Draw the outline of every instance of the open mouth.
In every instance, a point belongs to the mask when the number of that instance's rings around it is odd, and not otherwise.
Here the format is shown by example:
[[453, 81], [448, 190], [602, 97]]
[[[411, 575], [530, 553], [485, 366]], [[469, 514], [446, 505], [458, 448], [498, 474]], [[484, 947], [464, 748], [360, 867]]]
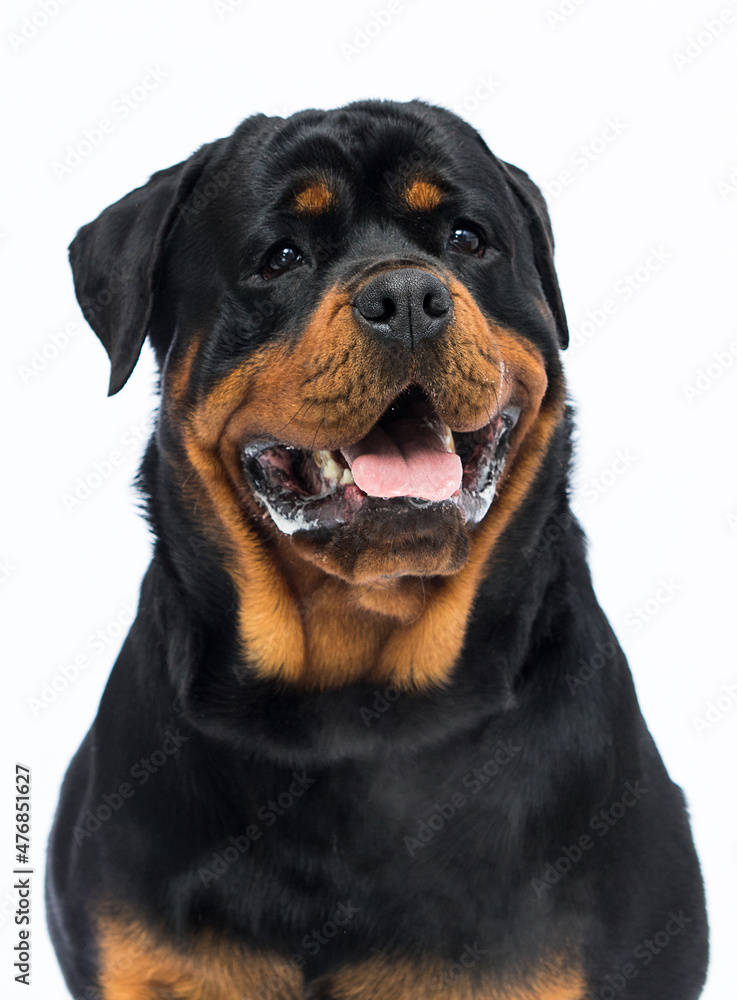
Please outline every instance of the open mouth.
[[505, 465], [511, 434], [519, 419], [520, 409], [511, 406], [492, 417], [486, 425], [472, 432], [455, 432], [442, 420], [422, 390], [410, 388], [399, 395], [362, 440], [340, 449], [311, 451], [272, 441], [250, 442], [243, 452], [243, 466], [253, 492], [282, 533], [334, 528], [350, 521], [360, 510], [376, 507], [385, 512], [393, 507], [435, 508], [442, 504], [459, 506], [468, 524], [478, 523], [488, 512]]

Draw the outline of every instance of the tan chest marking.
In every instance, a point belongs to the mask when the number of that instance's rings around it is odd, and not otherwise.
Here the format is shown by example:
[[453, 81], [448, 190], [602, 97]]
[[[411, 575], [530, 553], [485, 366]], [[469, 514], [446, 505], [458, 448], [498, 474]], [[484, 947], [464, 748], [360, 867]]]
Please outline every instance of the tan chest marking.
[[523, 978], [480, 973], [473, 955], [464, 955], [458, 963], [448, 964], [433, 960], [415, 961], [378, 956], [307, 983], [301, 970], [304, 960], [297, 954], [290, 959], [273, 953], [255, 951], [206, 931], [186, 943], [175, 945], [135, 920], [105, 917], [99, 923], [100, 988], [103, 1000], [427, 1000], [433, 996], [443, 1000], [585, 1000], [586, 984], [577, 959], [563, 955], [551, 956]]
[[428, 1000], [433, 997], [443, 1000], [585, 1000], [586, 986], [578, 962], [561, 955], [549, 959], [525, 979], [483, 975], [471, 964], [466, 966], [461, 962], [449, 965], [403, 961], [394, 962], [380, 956], [356, 966], [342, 970], [320, 982], [320, 988], [313, 994], [321, 1000], [418, 1000]]
[[135, 921], [104, 918], [99, 925], [100, 986], [103, 1000], [245, 1000], [267, 998], [271, 1000], [304, 1000], [303, 974], [286, 959], [267, 953], [259, 953], [217, 938], [210, 932], [205, 932], [186, 946], [176, 947]]

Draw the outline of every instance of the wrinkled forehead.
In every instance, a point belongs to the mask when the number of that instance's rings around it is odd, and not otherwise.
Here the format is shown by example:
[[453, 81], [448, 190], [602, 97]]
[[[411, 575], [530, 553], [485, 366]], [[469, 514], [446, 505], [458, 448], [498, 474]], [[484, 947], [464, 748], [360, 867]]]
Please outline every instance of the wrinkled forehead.
[[305, 111], [286, 119], [266, 119], [258, 136], [243, 139], [249, 161], [249, 185], [254, 195], [276, 206], [295, 208], [300, 214], [309, 215], [357, 203], [364, 207], [386, 205], [428, 212], [461, 193], [466, 200], [490, 198], [510, 208], [511, 204], [498, 166], [475, 131], [454, 116], [426, 108], [421, 115], [396, 105], [386, 108], [352, 107], [325, 112]]

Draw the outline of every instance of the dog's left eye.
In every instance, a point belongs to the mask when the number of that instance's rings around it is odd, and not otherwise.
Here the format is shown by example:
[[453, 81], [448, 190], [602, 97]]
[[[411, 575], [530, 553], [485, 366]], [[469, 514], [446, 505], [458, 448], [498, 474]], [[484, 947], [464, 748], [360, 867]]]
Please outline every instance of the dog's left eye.
[[268, 280], [278, 276], [298, 265], [303, 263], [304, 259], [303, 255], [299, 249], [292, 245], [286, 244], [275, 249], [270, 254], [262, 268], [261, 273], [263, 278]]
[[483, 239], [479, 232], [472, 228], [467, 226], [459, 226], [452, 231], [448, 240], [448, 245], [452, 248], [460, 252], [481, 257], [484, 253], [485, 249], [485, 244]]

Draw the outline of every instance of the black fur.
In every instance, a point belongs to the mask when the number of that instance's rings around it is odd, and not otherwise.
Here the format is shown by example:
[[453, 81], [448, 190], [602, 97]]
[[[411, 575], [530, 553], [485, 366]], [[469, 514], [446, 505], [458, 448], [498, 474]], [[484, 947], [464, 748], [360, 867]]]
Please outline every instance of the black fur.
[[[235, 593], [219, 557], [187, 508], [171, 466], [177, 432], [162, 415], [139, 476], [157, 541], [135, 621], [113, 670], [96, 719], [68, 771], [49, 849], [48, 897], [50, 930], [71, 994], [95, 997], [97, 954], [90, 908], [103, 894], [164, 925], [174, 938], [204, 925], [240, 940], [304, 958], [310, 978], [378, 951], [457, 960], [467, 945], [485, 949], [479, 966], [524, 969], [540, 952], [580, 944], [592, 998], [615, 996], [633, 1000], [695, 1000], [706, 976], [707, 936], [702, 883], [681, 791], [671, 783], [640, 713], [627, 663], [592, 590], [581, 533], [567, 498], [571, 413], [566, 414], [533, 488], [495, 549], [494, 568], [481, 585], [461, 659], [450, 684], [428, 695], [412, 695], [365, 685], [307, 694], [254, 679], [241, 669], [234, 627]], [[86, 316], [112, 357], [111, 393], [125, 384], [147, 332], [162, 366], [196, 328], [211, 331], [197, 378], [209, 385], [261, 343], [296, 335], [332, 280], [371, 255], [441, 257], [437, 233], [395, 222], [380, 201], [380, 180], [415, 164], [449, 178], [457, 191], [449, 217], [477, 218], [493, 235], [501, 261], [480, 271], [462, 259], [452, 265], [485, 310], [538, 345], [554, 378], [559, 376], [558, 348], [532, 299], [548, 300], [562, 347], [568, 342], [565, 317], [552, 262], [552, 238], [543, 199], [526, 174], [495, 159], [471, 127], [447, 112], [422, 105], [368, 102], [331, 112], [307, 111], [288, 119], [249, 118], [232, 137], [204, 148], [184, 164], [160, 173], [80, 231], [70, 250], [76, 286]], [[282, 234], [279, 206], [287, 185], [326, 162], [340, 171], [351, 210], [299, 235], [312, 249], [312, 267], [290, 282], [257, 283], [252, 276], [263, 254]], [[328, 921], [339, 903], [356, 909], [340, 934], [316, 950], [304, 938]], [[246, 847], [222, 875], [202, 880], [233, 837]], [[136, 767], [165, 745], [166, 762], [144, 780]], [[655, 955], [645, 943], [668, 925], [678, 938]], [[88, 817], [117, 796], [122, 802], [94, 831]], [[279, 816], [269, 804], [292, 785], [294, 803]], [[622, 817], [600, 818], [625, 796]], [[131, 798], [119, 796], [125, 783], [135, 787]], [[593, 846], [576, 852], [583, 835]]]

